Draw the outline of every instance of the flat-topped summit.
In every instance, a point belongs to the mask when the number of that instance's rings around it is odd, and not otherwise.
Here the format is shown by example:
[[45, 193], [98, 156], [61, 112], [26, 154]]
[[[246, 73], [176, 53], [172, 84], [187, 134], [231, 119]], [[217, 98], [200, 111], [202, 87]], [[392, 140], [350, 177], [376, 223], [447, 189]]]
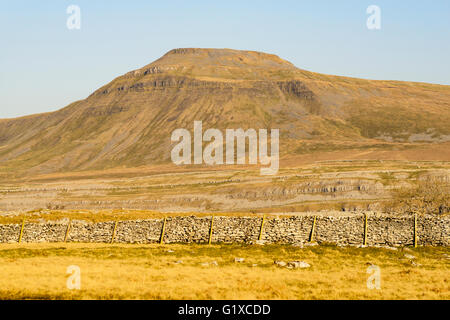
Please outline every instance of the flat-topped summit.
[[180, 48], [171, 50], [164, 55], [160, 60], [173, 56], [181, 56], [184, 58], [193, 58], [195, 57], [203, 59], [207, 58], [207, 61], [212, 62], [213, 60], [226, 62], [231, 62], [247, 64], [269, 64], [273, 66], [277, 65], [280, 66], [287, 65], [292, 67], [293, 65], [289, 62], [280, 58], [279, 56], [262, 52], [245, 50], [224, 49], [204, 48]]
[[282, 59], [276, 55], [253, 51], [226, 49], [183, 48], [171, 50], [159, 59], [152, 63], [138, 70], [134, 71], [137, 75], [152, 73], [167, 73], [186, 76], [197, 77], [205, 77], [229, 79], [246, 79], [250, 80], [273, 79], [282, 79], [293, 76], [294, 73], [299, 70], [291, 63]]

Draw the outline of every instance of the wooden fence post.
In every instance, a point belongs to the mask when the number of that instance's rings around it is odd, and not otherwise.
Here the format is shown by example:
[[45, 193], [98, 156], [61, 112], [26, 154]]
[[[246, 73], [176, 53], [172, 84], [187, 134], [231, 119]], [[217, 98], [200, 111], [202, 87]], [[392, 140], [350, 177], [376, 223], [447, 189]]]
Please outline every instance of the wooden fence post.
[[418, 245], [417, 230], [417, 213], [415, 213], [414, 220], [414, 246], [416, 249]]
[[264, 215], [262, 221], [260, 229], [260, 231], [259, 235], [258, 240], [262, 240], [262, 237], [264, 225], [265, 221], [266, 215]]
[[66, 231], [64, 239], [64, 243], [68, 242], [67, 241], [71, 226], [71, 221], [70, 219], [66, 230]]
[[110, 243], [112, 244], [114, 241], [115, 236], [118, 223], [117, 219], [115, 222], [113, 231], [112, 236]]
[[213, 228], [214, 219], [214, 215], [213, 215], [211, 220], [210, 231], [208, 244], [211, 245], [212, 240]]
[[18, 243], [21, 243], [22, 238], [23, 234], [24, 227], [25, 223], [25, 217], [22, 222], [22, 223], [19, 236]]
[[368, 225], [368, 216], [366, 212], [365, 214], [364, 231], [364, 241], [363, 245], [366, 246], [367, 246], [367, 241]]
[[314, 238], [315, 231], [316, 221], [317, 216], [314, 216], [313, 223], [310, 236], [310, 242], [313, 242]]
[[160, 244], [163, 244], [164, 242], [164, 238], [166, 223], [166, 218], [165, 216], [163, 223], [161, 234], [160, 239]]

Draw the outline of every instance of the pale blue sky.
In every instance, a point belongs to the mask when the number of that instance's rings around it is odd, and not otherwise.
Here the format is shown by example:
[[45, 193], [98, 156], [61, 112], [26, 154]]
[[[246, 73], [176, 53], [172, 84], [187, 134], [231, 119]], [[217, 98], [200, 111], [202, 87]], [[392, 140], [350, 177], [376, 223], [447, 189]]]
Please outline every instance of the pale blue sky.
[[[421, 1], [393, 0], [317, 0], [313, 1], [287, 0], [268, 1], [260, 0], [221, 1], [205, 0], [124, 1], [102, 0], [25, 0], [6, 1], [0, 0], [0, 119], [59, 109], [76, 100], [83, 99], [99, 87], [124, 73], [150, 63], [171, 49], [181, 47], [231, 48], [262, 51], [276, 54], [301, 68], [317, 72], [373, 79], [403, 80], [450, 84], [450, 0]], [[366, 8], [373, 4], [381, 7], [382, 29], [375, 31], [366, 29]], [[81, 30], [66, 29], [67, 7], [73, 3], [81, 8]]]

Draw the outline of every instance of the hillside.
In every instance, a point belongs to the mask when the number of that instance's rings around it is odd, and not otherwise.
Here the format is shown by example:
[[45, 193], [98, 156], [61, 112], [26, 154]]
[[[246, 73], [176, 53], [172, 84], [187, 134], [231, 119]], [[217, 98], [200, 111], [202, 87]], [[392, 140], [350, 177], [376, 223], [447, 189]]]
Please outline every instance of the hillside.
[[[58, 111], [13, 119], [0, 120], [0, 174], [5, 178], [17, 176], [86, 170], [99, 170], [164, 164], [170, 161], [171, 132], [179, 127], [192, 131], [194, 120], [203, 120], [203, 128], [280, 128], [280, 151], [283, 159], [326, 151], [345, 150], [400, 150], [441, 143], [448, 152], [450, 136], [450, 86], [391, 81], [373, 81], [319, 74], [299, 69], [290, 63], [274, 55], [256, 52], [225, 49], [175, 49], [149, 65], [119, 77], [97, 90], [84, 100], [75, 102]], [[436, 151], [436, 160], [447, 160], [449, 152], [441, 153]]]

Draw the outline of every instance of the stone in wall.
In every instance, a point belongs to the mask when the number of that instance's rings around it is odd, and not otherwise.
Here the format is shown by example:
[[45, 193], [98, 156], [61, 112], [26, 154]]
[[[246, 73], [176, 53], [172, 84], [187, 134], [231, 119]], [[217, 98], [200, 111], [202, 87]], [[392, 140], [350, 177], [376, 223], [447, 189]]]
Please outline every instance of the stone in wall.
[[64, 240], [67, 228], [68, 222], [42, 222], [40, 223], [25, 223], [22, 238], [22, 242], [29, 242], [27, 243], [36, 242], [63, 242]]
[[341, 245], [359, 245], [363, 244], [364, 236], [364, 215], [359, 214], [355, 214], [351, 216], [336, 217], [334, 216], [317, 216], [316, 229], [314, 239], [320, 243], [333, 243]]
[[427, 215], [423, 216], [418, 216], [418, 240], [419, 244], [426, 244], [438, 246], [450, 246], [450, 220], [447, 215], [447, 217], [442, 217], [436, 216]]
[[149, 220], [125, 221], [120, 221], [117, 226], [116, 233], [114, 240], [115, 243], [137, 243], [141, 244], [150, 243], [159, 243], [161, 235], [163, 220], [161, 219], [153, 219]]
[[414, 244], [414, 217], [410, 215], [392, 216], [368, 215], [368, 224], [367, 245], [385, 245], [389, 246], [412, 245]]
[[236, 243], [247, 243], [253, 241], [258, 240], [259, 234], [262, 218], [250, 217], [214, 217], [214, 225], [212, 238], [212, 242], [223, 242], [227, 243], [231, 242]]
[[18, 242], [21, 226], [21, 224], [1, 224], [0, 227], [0, 243], [13, 243]]
[[105, 222], [93, 223], [81, 221], [72, 221], [70, 231], [68, 237], [67, 242], [90, 242], [109, 243], [111, 240], [114, 226], [115, 222]]
[[271, 243], [303, 243], [309, 241], [313, 223], [314, 217], [312, 216], [296, 216], [298, 217], [268, 219], [264, 224], [262, 240]]
[[195, 217], [179, 217], [167, 218], [166, 224], [166, 228], [164, 238], [164, 243], [198, 243], [207, 242], [209, 238], [209, 234], [211, 221], [211, 217]]

